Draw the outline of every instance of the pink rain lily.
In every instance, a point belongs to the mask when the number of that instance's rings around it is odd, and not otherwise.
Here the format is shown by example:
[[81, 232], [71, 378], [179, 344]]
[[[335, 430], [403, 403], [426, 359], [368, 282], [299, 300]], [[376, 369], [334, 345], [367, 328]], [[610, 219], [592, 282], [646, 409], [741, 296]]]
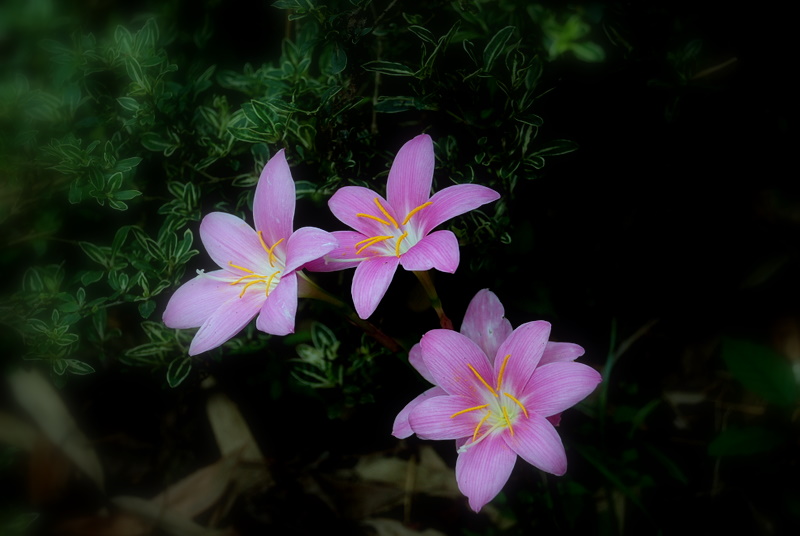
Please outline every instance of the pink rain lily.
[[602, 378], [593, 368], [572, 361], [583, 354], [583, 348], [574, 344], [548, 342], [550, 324], [543, 321], [529, 322], [513, 330], [503, 315], [502, 306], [496, 296], [484, 289], [471, 301], [460, 333], [447, 330], [434, 330], [427, 333], [409, 355], [412, 365], [435, 385], [407, 405], [396, 418], [393, 435], [404, 438], [414, 433], [424, 439], [456, 439], [458, 448], [456, 477], [460, 490], [466, 495], [473, 510], [478, 511], [500, 491], [509, 477], [518, 456], [540, 469], [558, 475], [565, 474], [567, 464], [565, 451], [552, 419], [590, 394]]
[[397, 154], [389, 173], [386, 199], [365, 187], [347, 186], [339, 189], [328, 202], [334, 216], [355, 230], [334, 232], [340, 246], [335, 250], [307, 266], [310, 271], [332, 271], [356, 267], [352, 285], [352, 295], [356, 311], [363, 320], [374, 312], [389, 286], [399, 264], [408, 271], [424, 271], [434, 268], [443, 272], [454, 273], [459, 263], [458, 240], [452, 232], [445, 230], [430, 232], [437, 226], [448, 220], [499, 198], [499, 194], [490, 188], [473, 184], [453, 185], [430, 196], [434, 167], [434, 155], [432, 139], [427, 135], [420, 135], [406, 143]]
[[206, 215], [200, 225], [200, 237], [211, 258], [221, 269], [206, 273], [198, 272], [198, 276], [183, 285], [171, 296], [162, 319], [168, 327], [181, 329], [200, 327], [189, 347], [189, 355], [195, 355], [219, 346], [237, 334], [258, 314], [256, 328], [272, 335], [285, 335], [293, 332], [298, 298], [298, 271], [303, 265], [332, 251], [338, 245], [332, 234], [313, 227], [304, 227], [293, 232], [293, 222], [296, 198], [294, 181], [282, 149], [264, 167], [256, 189], [253, 208], [255, 230], [243, 220], [231, 214], [216, 212]]

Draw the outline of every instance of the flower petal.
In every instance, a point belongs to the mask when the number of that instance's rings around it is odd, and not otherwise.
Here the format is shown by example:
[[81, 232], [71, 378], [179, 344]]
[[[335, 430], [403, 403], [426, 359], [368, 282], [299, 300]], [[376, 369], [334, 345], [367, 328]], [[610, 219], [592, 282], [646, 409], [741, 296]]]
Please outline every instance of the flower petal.
[[[523, 324], [516, 328], [499, 347], [494, 362], [495, 373], [499, 375], [500, 370], [505, 366], [502, 377], [502, 385], [504, 390], [520, 394], [536, 368], [543, 352], [550, 333], [550, 324], [545, 321], [535, 321]], [[506, 355], [510, 355], [509, 360], [505, 361]]]
[[359, 249], [354, 245], [358, 242], [368, 238], [356, 231], [335, 231], [331, 233], [336, 241], [338, 242], [338, 246], [322, 257], [306, 264], [303, 268], [310, 271], [319, 272], [328, 272], [351, 268], [358, 266], [365, 258], [374, 252], [369, 249], [366, 250], [358, 257], [355, 252]]
[[[239, 294], [240, 290], [230, 284], [232, 280], [227, 272], [223, 270], [219, 270], [208, 273], [203, 273], [185, 283], [175, 291], [170, 298], [162, 317], [165, 324], [171, 328], [182, 329], [200, 327], [221, 305]], [[224, 279], [227, 275], [228, 281]]]
[[253, 206], [253, 215], [256, 230], [262, 231], [265, 242], [272, 245], [282, 238], [287, 240], [292, 233], [296, 198], [295, 185], [285, 156], [285, 152], [282, 148], [267, 163], [263, 169], [256, 188]]
[[320, 258], [328, 253], [337, 247], [338, 243], [335, 237], [330, 233], [314, 227], [303, 227], [294, 232], [289, 238], [286, 245], [286, 255], [285, 272], [290, 272], [295, 270], [307, 263]]
[[549, 363], [560, 362], [573, 361], [584, 354], [585, 350], [578, 344], [548, 341], [538, 366], [542, 366]]
[[439, 395], [430, 397], [417, 404], [410, 412], [408, 417], [410, 426], [413, 432], [423, 439], [441, 440], [456, 439], [473, 435], [475, 427], [480, 419], [480, 412], [473, 412], [465, 413], [452, 417], [455, 414], [474, 405], [472, 399], [460, 396]]
[[529, 418], [518, 420], [514, 426], [514, 434], [502, 434], [506, 444], [527, 462], [544, 471], [559, 476], [566, 472], [567, 464], [566, 454], [559, 435], [551, 423], [541, 415], [530, 413]]
[[392, 164], [387, 181], [387, 197], [389, 202], [403, 219], [412, 210], [428, 201], [430, 195], [435, 163], [433, 144], [430, 136], [422, 134], [405, 143], [398, 152]]
[[189, 355], [193, 356], [220, 346], [241, 331], [257, 314], [264, 300], [264, 295], [257, 292], [249, 292], [240, 297], [233, 297], [218, 307], [202, 325], [191, 342], [189, 350]]
[[413, 271], [424, 271], [434, 268], [443, 272], [454, 273], [458, 266], [460, 253], [457, 239], [451, 231], [441, 230], [426, 236], [401, 256], [401, 263], [406, 270]]
[[257, 233], [243, 220], [233, 215], [220, 212], [212, 212], [205, 216], [200, 225], [200, 237], [209, 255], [216, 264], [224, 269], [231, 270], [230, 263], [256, 271], [258, 267], [268, 265], [268, 255], [261, 245]]
[[470, 506], [476, 513], [500, 492], [507, 481], [516, 463], [517, 455], [499, 435], [493, 435], [459, 453], [456, 464], [456, 478], [459, 488], [464, 495], [468, 497]]
[[351, 289], [354, 306], [360, 318], [365, 319], [372, 315], [386, 292], [393, 277], [399, 262], [398, 257], [374, 257], [360, 263], [354, 274]]
[[410, 349], [408, 357], [411, 365], [428, 381], [433, 384], [435, 384], [435, 380], [429, 371], [423, 360], [421, 345], [417, 343]]
[[[420, 343], [424, 362], [436, 383], [452, 395], [459, 395], [482, 401], [484, 393], [489, 393], [488, 388], [483, 385], [476, 373], [490, 385], [494, 385], [494, 377], [488, 358], [476, 344], [465, 336], [455, 331], [442, 329], [436, 329], [428, 332], [423, 336]], [[470, 365], [474, 368], [475, 372], [470, 369]]]
[[535, 412], [545, 417], [559, 413], [575, 405], [591, 393], [602, 380], [600, 374], [592, 368], [584, 364], [572, 362], [557, 362], [538, 367], [534, 372], [524, 391], [523, 403], [533, 408]]
[[461, 328], [461, 333], [477, 343], [492, 361], [501, 343], [513, 332], [512, 324], [504, 316], [504, 309], [500, 301], [495, 294], [487, 289], [482, 289], [475, 295], [468, 306]]
[[398, 438], [403, 439], [409, 437], [414, 433], [409, 422], [409, 415], [414, 408], [422, 402], [432, 397], [446, 395], [445, 391], [438, 387], [434, 387], [423, 392], [406, 405], [400, 412], [395, 419], [393, 427], [392, 435]]
[[257, 320], [256, 327], [260, 330], [269, 334], [282, 336], [294, 332], [295, 319], [297, 308], [297, 296], [298, 286], [296, 273], [292, 272], [281, 277], [279, 283], [270, 293], [264, 302]]
[[[335, 217], [347, 225], [363, 234], [368, 238], [374, 236], [391, 234], [391, 229], [395, 229], [392, 219], [399, 224], [396, 213], [389, 203], [381, 196], [372, 190], [363, 187], [353, 186], [345, 186], [336, 191], [328, 202], [328, 206]], [[387, 217], [380, 209], [374, 199], [390, 214], [391, 218]], [[357, 214], [365, 214], [372, 217], [357, 216]]]
[[454, 217], [475, 209], [482, 205], [500, 199], [500, 194], [490, 188], [475, 184], [460, 184], [445, 188], [435, 193], [430, 199], [432, 204], [415, 216], [417, 227], [423, 236], [442, 223]]
[[546, 417], [547, 420], [554, 426], [559, 426], [560, 424], [562, 413], [557, 413], [557, 414]]

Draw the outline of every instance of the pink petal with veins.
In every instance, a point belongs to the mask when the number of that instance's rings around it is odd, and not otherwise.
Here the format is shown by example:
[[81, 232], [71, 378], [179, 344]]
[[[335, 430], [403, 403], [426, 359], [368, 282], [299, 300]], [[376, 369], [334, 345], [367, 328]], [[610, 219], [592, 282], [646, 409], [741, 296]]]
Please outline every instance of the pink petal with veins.
[[296, 198], [295, 185], [285, 156], [285, 152], [282, 148], [267, 163], [262, 171], [256, 188], [253, 206], [253, 214], [256, 230], [262, 231], [265, 241], [270, 246], [282, 238], [286, 239], [292, 234]]
[[394, 208], [403, 217], [416, 207], [427, 202], [430, 196], [435, 162], [433, 144], [430, 136], [422, 134], [405, 143], [398, 152], [391, 166], [387, 183], [387, 197], [389, 202]]
[[437, 231], [425, 237], [401, 256], [401, 264], [407, 271], [424, 271], [434, 268], [445, 273], [454, 273], [458, 267], [460, 255], [457, 238], [451, 231]]

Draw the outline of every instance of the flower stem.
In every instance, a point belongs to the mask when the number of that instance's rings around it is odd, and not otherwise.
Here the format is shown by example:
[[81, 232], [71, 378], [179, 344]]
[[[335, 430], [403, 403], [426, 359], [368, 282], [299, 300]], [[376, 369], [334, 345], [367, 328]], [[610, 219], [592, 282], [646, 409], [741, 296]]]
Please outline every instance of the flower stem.
[[447, 317], [443, 310], [441, 301], [438, 295], [431, 277], [429, 271], [414, 271], [414, 273], [419, 280], [426, 292], [430, 300], [431, 305], [436, 312], [439, 318], [441, 327], [444, 329], [454, 330], [452, 321]]
[[297, 272], [300, 279], [300, 296], [320, 300], [330, 304], [338, 308], [351, 323], [361, 328], [365, 333], [373, 338], [390, 351], [396, 353], [401, 351], [402, 349], [398, 342], [391, 337], [387, 335], [369, 321], [361, 319], [349, 305], [323, 289], [309, 278], [303, 271]]

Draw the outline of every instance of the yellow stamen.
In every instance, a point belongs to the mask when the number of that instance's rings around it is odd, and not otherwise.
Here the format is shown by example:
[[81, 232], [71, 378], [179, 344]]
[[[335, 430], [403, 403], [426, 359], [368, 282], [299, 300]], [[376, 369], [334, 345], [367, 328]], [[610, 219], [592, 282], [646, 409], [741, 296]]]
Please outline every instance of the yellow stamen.
[[263, 249], [268, 253], [270, 266], [274, 268], [274, 261], [275, 259], [274, 250], [276, 246], [285, 240], [282, 238], [270, 247], [268, 247], [263, 239], [262, 231], [258, 231], [259, 239]]
[[382, 241], [393, 238], [393, 236], [387, 235], [379, 236], [372, 237], [358, 242], [353, 246], [357, 248], [362, 244], [364, 244], [363, 246], [356, 250], [356, 254], [360, 254], [365, 249]]
[[397, 257], [400, 257], [400, 248], [402, 240], [408, 236], [408, 232], [406, 231], [399, 237], [398, 238], [395, 247], [395, 252]]
[[258, 274], [249, 274], [241, 277], [235, 281], [231, 282], [230, 285], [235, 285], [243, 281], [244, 279], [256, 277], [257, 278], [261, 278], [262, 276]]
[[472, 438], [472, 442], [474, 443], [482, 426], [486, 420], [490, 417], [491, 413], [491, 411], [487, 411], [486, 415], [479, 421], [474, 430], [474, 432]]
[[489, 406], [489, 404], [484, 404], [486, 405], [482, 405], [465, 409], [457, 412], [453, 414], [450, 418], [453, 418], [459, 415], [469, 412], [485, 408]]
[[266, 296], [269, 296], [269, 293], [272, 281], [274, 277], [280, 273], [280, 271], [275, 272], [269, 276], [266, 282], [266, 287], [265, 292]]
[[502, 409], [504, 416], [505, 419], [507, 423], [512, 436], [514, 435], [514, 431], [510, 420], [508, 415], [507, 408], [503, 405]]
[[399, 228], [399, 226], [395, 219], [393, 218], [381, 204], [378, 197], [377, 199], [377, 197], [373, 199], [375, 203], [378, 208], [383, 214], [395, 227], [395, 228]]
[[238, 298], [242, 298], [247, 289], [251, 286], [258, 283], [263, 283], [266, 281], [263, 279], [260, 279], [253, 281], [246, 284], [242, 290]]
[[499, 396], [495, 390], [484, 380], [478, 372], [471, 364], [467, 364], [467, 365], [474, 374], [479, 380], [482, 383], [486, 386], [495, 397]]
[[410, 211], [403, 221], [402, 225], [406, 225], [414, 214], [418, 212], [428, 206], [432, 204], [433, 203], [429, 201], [429, 202], [424, 203]]
[[371, 219], [379, 222], [385, 225], [389, 226], [390, 224], [389, 222], [379, 217], [370, 214], [362, 213], [357, 213], [356, 216], [358, 217], [362, 217]]
[[254, 273], [254, 272], [246, 268], [236, 265], [229, 261], [229, 265], [233, 267], [251, 274]]
[[501, 386], [502, 379], [504, 374], [505, 368], [509, 359], [511, 354], [509, 354], [505, 356], [505, 357], [498, 375], [497, 388], [499, 390]]
[[269, 255], [269, 259], [271, 267], [275, 267], [274, 266], [273, 262], [276, 258], [273, 252], [276, 247], [285, 239], [282, 238], [276, 242], [268, 251]]
[[509, 398], [517, 404], [522, 410], [526, 418], [529, 418], [528, 413], [525, 407], [518, 399], [506, 392], [502, 393]]

